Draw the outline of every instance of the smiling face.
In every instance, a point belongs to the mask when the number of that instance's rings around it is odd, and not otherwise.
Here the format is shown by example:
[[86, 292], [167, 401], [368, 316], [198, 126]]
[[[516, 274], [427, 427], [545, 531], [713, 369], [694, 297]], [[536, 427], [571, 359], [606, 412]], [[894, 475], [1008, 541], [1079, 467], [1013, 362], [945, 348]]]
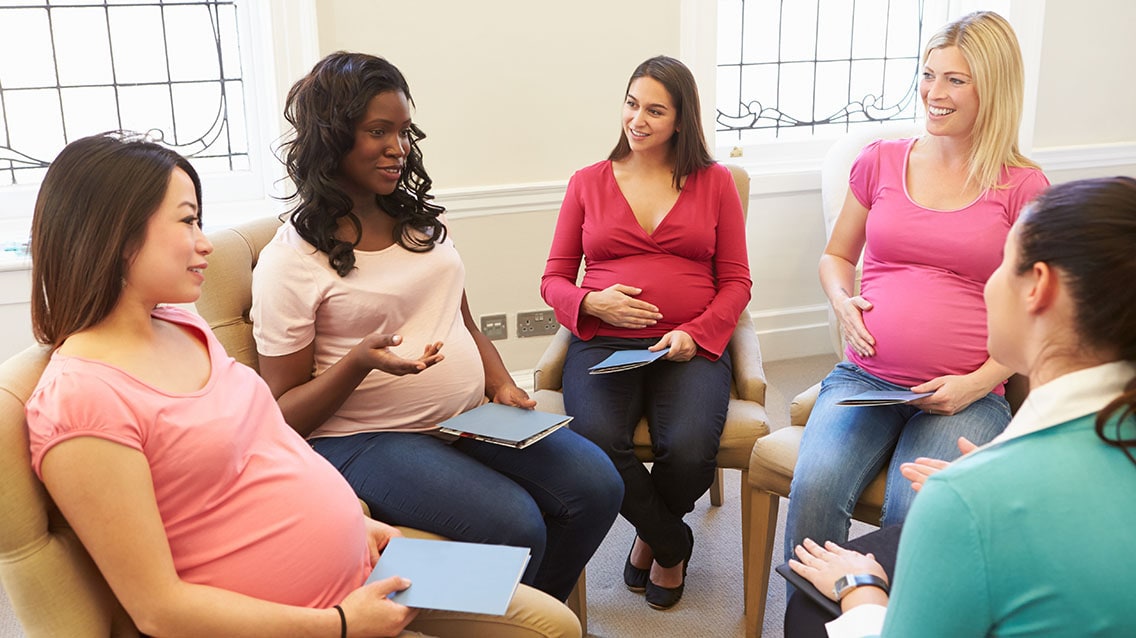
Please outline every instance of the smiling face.
[[149, 304], [168, 303], [191, 303], [200, 296], [201, 285], [204, 281], [205, 257], [212, 252], [212, 245], [202, 232], [194, 183], [182, 169], [174, 167], [162, 202], [148, 220], [142, 244], [134, 255], [128, 259], [125, 278], [126, 289]]
[[372, 201], [375, 195], [389, 195], [397, 188], [411, 145], [410, 135], [411, 117], [410, 106], [406, 95], [400, 91], [385, 91], [372, 97], [356, 125], [353, 147], [340, 160], [340, 184], [355, 202]]
[[970, 66], [957, 46], [932, 49], [928, 54], [920, 82], [920, 94], [927, 113], [927, 130], [930, 134], [965, 138], [970, 136], [978, 115], [979, 99]]
[[661, 82], [649, 77], [645, 76], [636, 79], [631, 83], [626, 96], [622, 114], [624, 130], [632, 152], [666, 152], [670, 150], [671, 141], [675, 134], [678, 114], [671, 96]]

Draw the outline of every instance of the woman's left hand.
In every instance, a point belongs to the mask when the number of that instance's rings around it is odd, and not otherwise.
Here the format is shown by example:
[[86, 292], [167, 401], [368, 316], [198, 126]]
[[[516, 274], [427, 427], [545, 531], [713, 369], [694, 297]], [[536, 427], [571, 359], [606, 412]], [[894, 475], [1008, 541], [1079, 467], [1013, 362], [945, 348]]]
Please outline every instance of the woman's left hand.
[[681, 362], [690, 361], [697, 353], [697, 345], [689, 334], [681, 330], [672, 330], [661, 337], [659, 341], [647, 350], [654, 352], [670, 346], [670, 351], [662, 358], [670, 361]]
[[789, 566], [796, 573], [806, 579], [822, 593], [832, 600], [836, 601], [834, 588], [836, 581], [846, 574], [873, 574], [888, 582], [887, 574], [871, 553], [865, 555], [855, 551], [842, 548], [834, 543], [827, 541], [823, 547], [807, 538], [795, 548], [796, 559], [789, 560]]
[[527, 409], [531, 409], [535, 407], [536, 401], [530, 398], [526, 392], [514, 384], [507, 384], [499, 388], [493, 395], [491, 399], [493, 403], [512, 406]]
[[402, 532], [396, 528], [385, 523], [366, 517], [365, 524], [366, 536], [372, 564], [377, 563], [382, 550], [385, 549], [391, 538], [403, 536]]
[[929, 396], [910, 403], [931, 414], [940, 415], [952, 415], [961, 411], [990, 392], [990, 388], [986, 387], [975, 380], [973, 375], [946, 375], [931, 380], [919, 385], [910, 388], [912, 392], [934, 392]]

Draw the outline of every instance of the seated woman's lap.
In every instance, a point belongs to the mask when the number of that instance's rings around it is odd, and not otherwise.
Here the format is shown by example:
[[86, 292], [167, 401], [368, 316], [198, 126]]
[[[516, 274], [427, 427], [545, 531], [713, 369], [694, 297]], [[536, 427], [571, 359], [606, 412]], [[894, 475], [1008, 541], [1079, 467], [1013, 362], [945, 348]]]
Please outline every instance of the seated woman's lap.
[[545, 551], [546, 530], [541, 509], [531, 495], [515, 481], [455, 448], [450, 444], [425, 433], [370, 432], [341, 437], [323, 437], [312, 440], [312, 446], [341, 472], [356, 493], [370, 508], [372, 517], [389, 524], [417, 528], [459, 541], [510, 545], [528, 547], [533, 552], [523, 582], [532, 583]]
[[909, 482], [898, 471], [899, 465], [921, 456], [950, 459], [958, 457], [957, 438], [963, 435], [978, 443], [988, 440], [1003, 429], [1010, 418], [1003, 398], [990, 394], [954, 416], [929, 415], [910, 405], [860, 407], [836, 406], [839, 400], [868, 390], [903, 390], [907, 388], [880, 379], [847, 362], [841, 362], [825, 379], [803, 435], [791, 486], [786, 532], [785, 556], [807, 536], [817, 541], [831, 540], [839, 543], [846, 540], [852, 510], [864, 489], [884, 467], [890, 467], [884, 505], [884, 525], [902, 523], [914, 495]]

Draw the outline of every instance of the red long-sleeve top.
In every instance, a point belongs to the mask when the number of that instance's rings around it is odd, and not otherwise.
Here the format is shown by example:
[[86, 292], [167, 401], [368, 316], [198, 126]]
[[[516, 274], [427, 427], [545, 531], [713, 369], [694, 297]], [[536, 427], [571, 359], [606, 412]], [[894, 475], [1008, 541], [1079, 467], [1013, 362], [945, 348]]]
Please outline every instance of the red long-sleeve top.
[[[718, 163], [688, 175], [676, 203], [650, 235], [641, 227], [615, 180], [610, 161], [603, 161], [577, 171], [569, 183], [559, 216], [541, 287], [542, 298], [553, 308], [559, 322], [585, 341], [595, 336], [660, 337], [675, 328], [687, 332], [699, 347], [700, 354], [715, 360], [724, 352], [739, 317], [750, 299], [751, 284], [741, 203], [730, 172]], [[589, 292], [604, 289], [618, 283], [643, 289], [637, 298], [656, 305], [663, 317], [656, 325], [639, 329], [618, 328], [580, 311], [583, 298]], [[576, 285], [581, 258], [585, 259], [583, 281]]]

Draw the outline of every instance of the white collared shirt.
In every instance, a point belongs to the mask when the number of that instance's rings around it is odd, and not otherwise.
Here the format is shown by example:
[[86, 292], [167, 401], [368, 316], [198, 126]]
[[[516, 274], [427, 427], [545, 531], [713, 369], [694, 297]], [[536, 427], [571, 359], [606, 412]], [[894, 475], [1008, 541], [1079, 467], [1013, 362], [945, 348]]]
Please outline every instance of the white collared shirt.
[[[1129, 361], [1115, 361], [1069, 373], [1033, 389], [1003, 432], [989, 442], [969, 454], [975, 454], [1008, 441], [1100, 411], [1124, 391], [1127, 384], [1136, 374], [1136, 363]], [[855, 607], [825, 625], [829, 638], [862, 638], [879, 635], [884, 625], [886, 606], [867, 604]]]

